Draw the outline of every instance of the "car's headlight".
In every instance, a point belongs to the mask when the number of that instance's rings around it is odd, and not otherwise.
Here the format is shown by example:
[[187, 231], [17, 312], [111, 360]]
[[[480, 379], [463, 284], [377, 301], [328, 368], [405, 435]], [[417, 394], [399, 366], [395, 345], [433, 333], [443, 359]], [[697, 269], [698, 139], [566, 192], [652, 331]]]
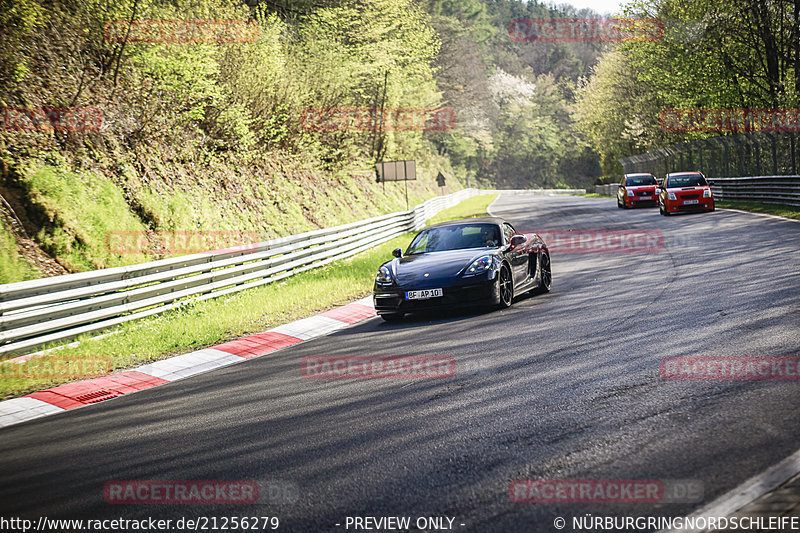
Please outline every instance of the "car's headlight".
[[634, 191], [632, 190], [627, 190], [627, 195], [632, 197], [633, 195], [634, 197]]
[[491, 268], [493, 264], [493, 260], [492, 256], [487, 255], [479, 258], [474, 261], [465, 271], [464, 276], [468, 276], [477, 275], [485, 272]]
[[668, 192], [668, 199], [673, 200], [677, 200], [677, 199], [674, 193], [670, 192]]
[[392, 283], [393, 279], [390, 271], [387, 266], [381, 266], [378, 271], [376, 278], [377, 283]]
[[712, 197], [712, 191], [709, 189], [705, 189], [703, 193], [703, 197], [705, 198], [709, 198]]

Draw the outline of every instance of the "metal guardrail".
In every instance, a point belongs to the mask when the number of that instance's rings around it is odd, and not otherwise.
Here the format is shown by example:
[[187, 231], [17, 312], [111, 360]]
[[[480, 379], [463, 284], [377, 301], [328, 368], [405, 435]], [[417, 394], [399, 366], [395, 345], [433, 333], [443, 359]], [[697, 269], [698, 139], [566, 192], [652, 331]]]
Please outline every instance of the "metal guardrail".
[[[765, 203], [773, 203], [800, 206], [800, 176], [754, 176], [752, 177], [736, 177], [712, 178], [708, 180], [714, 183], [711, 187], [716, 199], [722, 201], [755, 201]], [[594, 192], [603, 195], [616, 196], [618, 184], [594, 185]]]
[[617, 183], [613, 183], [611, 184], [607, 184], [595, 185], [594, 190], [595, 194], [614, 196], [616, 196], [619, 184]]
[[796, 206], [800, 206], [800, 176], [757, 176], [755, 177], [743, 177], [711, 178], [712, 184], [711, 188], [716, 199], [723, 201], [755, 201], [765, 203], [776, 203]]
[[660, 175], [678, 171], [695, 170], [703, 172], [710, 179], [725, 177], [776, 176], [789, 176], [798, 174], [798, 141], [795, 132], [776, 132], [754, 131], [694, 140], [661, 148], [619, 159], [624, 173], [647, 172]]
[[128, 266], [0, 285], [0, 358], [30, 351], [52, 342], [69, 340], [79, 335], [99, 331], [124, 322], [167, 311], [191, 301], [199, 301], [267, 284], [353, 255], [407, 232], [420, 229], [435, 214], [472, 196], [494, 192], [466, 189], [447, 196], [436, 197], [407, 211], [389, 214], [331, 228], [323, 229], [233, 248], [166, 259]]

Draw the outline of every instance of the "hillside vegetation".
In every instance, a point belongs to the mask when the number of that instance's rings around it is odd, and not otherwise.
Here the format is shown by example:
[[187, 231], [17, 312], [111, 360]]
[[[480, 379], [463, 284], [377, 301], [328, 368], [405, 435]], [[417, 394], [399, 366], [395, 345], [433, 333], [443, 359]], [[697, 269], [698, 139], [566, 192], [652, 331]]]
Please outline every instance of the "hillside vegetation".
[[[0, 283], [134, 263], [170, 255], [161, 241], [167, 232], [236, 231], [263, 239], [343, 223], [407, 207], [402, 183], [375, 184], [374, 163], [379, 160], [416, 159], [419, 179], [409, 183], [409, 204], [471, 184], [493, 187], [562, 187], [586, 185], [599, 171], [598, 160], [572, 119], [576, 84], [591, 68], [602, 49], [596, 43], [515, 43], [508, 38], [508, 20], [518, 17], [587, 16], [592, 12], [552, 8], [510, 0], [316, 0], [244, 1], [225, 0], [0, 0], [0, 105], [4, 110], [0, 149]], [[350, 108], [450, 108], [456, 116], [455, 128], [345, 131], [307, 127], [308, 109]], [[126, 21], [178, 20], [245, 21], [257, 26], [256, 38], [235, 42], [140, 42], [110, 31]], [[87, 108], [92, 119], [78, 128], [45, 119], [42, 108]], [[142, 233], [141, 247], [121, 252], [108, 245], [112, 236], [127, 232]], [[440, 170], [449, 178], [443, 191], [434, 180]]]

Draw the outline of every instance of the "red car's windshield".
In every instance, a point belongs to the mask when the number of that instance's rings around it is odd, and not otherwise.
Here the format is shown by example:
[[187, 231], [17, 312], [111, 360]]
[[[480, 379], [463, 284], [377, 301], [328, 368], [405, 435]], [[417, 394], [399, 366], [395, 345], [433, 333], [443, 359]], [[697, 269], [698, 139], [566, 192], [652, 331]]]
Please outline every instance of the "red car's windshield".
[[667, 188], [691, 187], [696, 186], [708, 186], [706, 179], [702, 175], [696, 174], [687, 174], [683, 175], [673, 176], [668, 179]]
[[638, 186], [657, 185], [656, 179], [652, 176], [638, 176], [636, 177], [630, 177], [626, 178], [626, 186]]

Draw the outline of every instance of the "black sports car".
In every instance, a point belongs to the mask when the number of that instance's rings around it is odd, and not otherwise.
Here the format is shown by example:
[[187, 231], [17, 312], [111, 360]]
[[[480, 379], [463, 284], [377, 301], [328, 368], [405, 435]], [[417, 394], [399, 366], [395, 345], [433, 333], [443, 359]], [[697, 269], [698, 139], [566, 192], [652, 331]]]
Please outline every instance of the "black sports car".
[[546, 292], [550, 290], [551, 276], [549, 251], [544, 241], [535, 233], [525, 234], [518, 233], [509, 222], [497, 217], [487, 217], [452, 221], [429, 226], [416, 235], [404, 254], [400, 248], [393, 251], [394, 259], [381, 265], [376, 276], [373, 292], [374, 305], [378, 314], [386, 321], [398, 319], [407, 313], [431, 309], [481, 305], [510, 306], [515, 295], [531, 290]]

